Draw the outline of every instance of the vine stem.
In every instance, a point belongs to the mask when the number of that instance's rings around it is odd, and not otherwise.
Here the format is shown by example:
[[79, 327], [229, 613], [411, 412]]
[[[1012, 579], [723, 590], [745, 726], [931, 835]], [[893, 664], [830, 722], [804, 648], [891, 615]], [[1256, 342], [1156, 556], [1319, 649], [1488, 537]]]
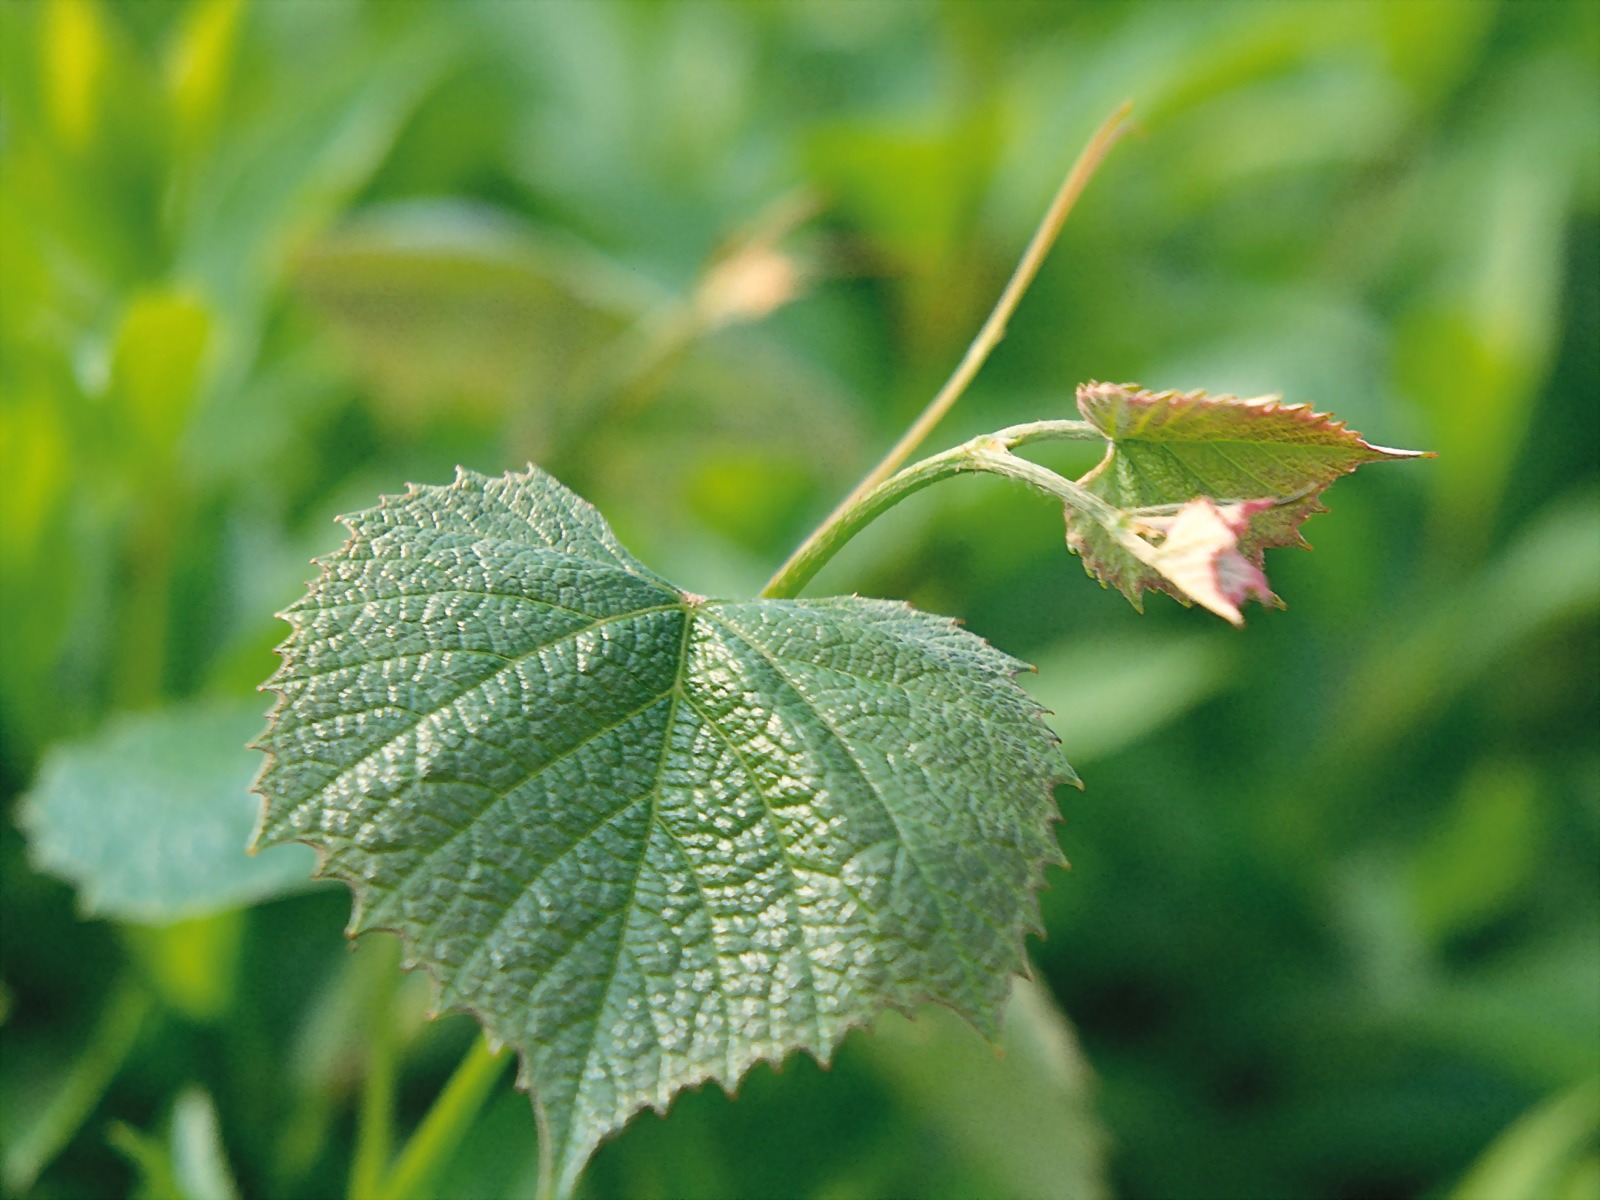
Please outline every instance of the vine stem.
[[1084, 422], [1037, 422], [981, 436], [905, 468], [842, 507], [782, 568], [761, 595], [777, 599], [793, 598], [853, 536], [883, 512], [921, 489], [958, 474], [980, 472], [996, 474], [1029, 484], [1114, 532], [1126, 525], [1125, 514], [1092, 492], [1044, 467], [1011, 453], [1011, 446], [1048, 437], [1101, 439], [1104, 435]]
[[1004, 336], [1009, 321], [1044, 260], [1079, 197], [1110, 150], [1128, 130], [1127, 118], [1133, 105], [1124, 103], [1106, 119], [1087, 143], [1060, 186], [994, 308], [948, 380], [890, 450], [786, 561], [761, 592], [764, 597], [777, 597], [774, 589], [792, 574], [795, 562], [813, 555], [816, 544], [829, 540], [832, 528], [867, 495], [893, 476], [951, 409]]

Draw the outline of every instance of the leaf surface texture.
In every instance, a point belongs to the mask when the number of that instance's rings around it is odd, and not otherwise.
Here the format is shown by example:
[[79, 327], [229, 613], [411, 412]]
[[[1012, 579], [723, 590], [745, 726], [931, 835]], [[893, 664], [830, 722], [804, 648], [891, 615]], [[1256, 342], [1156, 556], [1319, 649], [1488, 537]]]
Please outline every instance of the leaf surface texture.
[[1036, 889], [1044, 866], [1057, 862], [1052, 785], [1074, 779], [1034, 703], [1012, 679], [1020, 664], [947, 620], [878, 600], [710, 602], [669, 585], [625, 551], [594, 508], [534, 469], [495, 479], [463, 471], [450, 487], [420, 487], [346, 520], [352, 536], [294, 608], [259, 788], [266, 799], [258, 841], [307, 840], [325, 853], [324, 872], [350, 881], [358, 899], [352, 929], [394, 928], [439, 982], [443, 1005], [475, 1011], [493, 1037], [516, 1046], [542, 1122], [558, 1192], [568, 1192], [597, 1142], [643, 1106], [665, 1107], [676, 1090], [710, 1079], [731, 1087], [752, 1064], [804, 1049], [825, 1060], [844, 1031], [886, 1008], [940, 1000], [993, 1038], [1027, 931], [1037, 925]]

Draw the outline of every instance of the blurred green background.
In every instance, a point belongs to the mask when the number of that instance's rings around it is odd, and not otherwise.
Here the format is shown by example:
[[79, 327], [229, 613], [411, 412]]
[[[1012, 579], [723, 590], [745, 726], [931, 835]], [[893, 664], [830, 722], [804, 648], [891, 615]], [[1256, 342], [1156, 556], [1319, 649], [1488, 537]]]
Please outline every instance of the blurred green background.
[[[901, 1054], [938, 1021], [852, 1036], [831, 1071], [804, 1059], [752, 1073], [736, 1102], [702, 1089], [603, 1147], [585, 1183], [588, 1196], [1034, 1196], [1225, 1197], [1600, 1196], [1600, 839], [1600, 4], [1478, 0], [1078, 3], [676, 3], [8, 0], [0, 6], [0, 866], [2, 878], [0, 1133], [9, 1195], [337, 1196], [348, 1172], [375, 1011], [397, 1049], [399, 1131], [416, 1123], [474, 1033], [464, 1016], [426, 1024], [427, 988], [397, 974], [383, 936], [347, 952], [343, 888], [239, 906], [284, 889], [198, 843], [148, 845], [140, 806], [240, 811], [282, 608], [340, 539], [331, 518], [413, 482], [540, 463], [597, 504], [649, 565], [696, 592], [749, 595], [933, 393], [979, 324], [1078, 145], [1119, 102], [1132, 99], [1140, 132], [1112, 152], [987, 370], [928, 449], [1016, 421], [1070, 415], [1073, 385], [1095, 378], [1310, 401], [1382, 443], [1439, 450], [1436, 462], [1363, 470], [1306, 529], [1317, 552], [1276, 551], [1267, 564], [1288, 612], [1254, 612], [1244, 633], [1156, 596], [1141, 619], [1067, 555], [1056, 509], [998, 480], [952, 482], [898, 508], [843, 553], [810, 590], [905, 597], [1040, 665], [1035, 688], [1089, 790], [1063, 793], [1062, 842], [1076, 869], [1050, 881], [1039, 971], [1082, 1039], [1097, 1118], [1072, 1109], [984, 1091], [986, 1051], [958, 1031]], [[440, 1196], [526, 1195], [535, 1139], [527, 1102], [503, 1081], [437, 1190]], [[67, 826], [108, 836], [76, 876], [18, 802], [31, 789], [78, 796]], [[160, 861], [155, 882], [213, 871], [239, 885], [225, 903], [189, 904], [124, 876]], [[145, 780], [125, 829], [109, 797]]]

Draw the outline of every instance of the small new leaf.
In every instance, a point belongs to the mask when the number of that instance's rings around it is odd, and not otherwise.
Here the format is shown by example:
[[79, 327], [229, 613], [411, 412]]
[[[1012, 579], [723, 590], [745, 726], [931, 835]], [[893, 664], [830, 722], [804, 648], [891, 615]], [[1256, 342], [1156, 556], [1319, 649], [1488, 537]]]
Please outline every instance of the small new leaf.
[[[1275, 397], [1245, 399], [1194, 392], [1150, 392], [1133, 385], [1090, 383], [1078, 387], [1078, 410], [1110, 441], [1105, 458], [1078, 483], [1119, 510], [1176, 510], [1203, 496], [1210, 499], [1210, 515], [1196, 508], [1181, 529], [1174, 525], [1154, 555], [1141, 552], [1142, 539], [1067, 510], [1068, 541], [1091, 575], [1123, 592], [1138, 609], [1145, 589], [1161, 589], [1186, 602], [1196, 601], [1237, 623], [1239, 599], [1252, 594], [1265, 602], [1276, 602], [1260, 573], [1265, 548], [1306, 544], [1299, 529], [1308, 516], [1325, 510], [1319, 497], [1329, 484], [1365, 463], [1428, 456], [1418, 452], [1371, 445], [1336, 419], [1304, 405], [1284, 405]], [[1216, 562], [1223, 575], [1216, 590], [1189, 587], [1169, 569], [1191, 534], [1222, 549], [1223, 525], [1232, 530], [1232, 543]], [[1186, 536], [1173, 546], [1173, 531]]]
[[1238, 545], [1252, 517], [1274, 506], [1272, 500], [1255, 500], [1219, 507], [1208, 498], [1202, 496], [1183, 505], [1174, 516], [1147, 518], [1140, 523], [1160, 540], [1156, 543], [1136, 535], [1124, 542], [1130, 552], [1161, 575], [1168, 587], [1237, 625], [1244, 624], [1238, 605], [1252, 597], [1267, 605], [1279, 604], [1259, 566], [1244, 556]]
[[712, 1079], [730, 1088], [753, 1064], [804, 1049], [824, 1060], [847, 1028], [928, 998], [947, 1004], [993, 1038], [1027, 932], [1038, 925], [1035, 891], [1045, 866], [1058, 862], [1052, 785], [1074, 780], [1036, 706], [1012, 679], [1020, 664], [944, 619], [880, 600], [710, 602], [672, 586], [630, 556], [593, 508], [539, 470], [495, 479], [462, 471], [450, 487], [419, 487], [345, 520], [352, 536], [293, 608], [259, 788], [265, 799], [258, 845], [298, 838], [319, 848], [323, 872], [349, 881], [358, 900], [351, 930], [395, 929], [438, 982], [443, 1006], [474, 1011], [494, 1038], [519, 1050], [558, 1192], [568, 1193], [596, 1144], [643, 1106], [665, 1107], [678, 1089]]

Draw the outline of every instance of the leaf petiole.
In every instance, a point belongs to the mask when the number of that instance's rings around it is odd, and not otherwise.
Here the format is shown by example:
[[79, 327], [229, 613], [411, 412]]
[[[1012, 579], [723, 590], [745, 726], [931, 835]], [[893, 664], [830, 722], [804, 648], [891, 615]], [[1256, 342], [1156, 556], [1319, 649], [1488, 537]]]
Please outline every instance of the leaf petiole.
[[1080, 420], [1042, 420], [1007, 427], [990, 435], [1010, 449], [1033, 441], [1062, 440], [1078, 440], [1105, 441], [1105, 434], [1089, 422]]
[[973, 463], [973, 469], [991, 472], [1025, 483], [1060, 500], [1070, 508], [1114, 531], [1127, 523], [1125, 514], [1089, 490], [1045, 467], [1015, 455], [995, 436], [975, 439], [966, 445]]
[[[878, 516], [911, 495], [939, 481], [964, 473], [981, 472], [996, 474], [1025, 483], [1053, 497], [1119, 536], [1128, 524], [1125, 514], [1083, 487], [1042, 466], [1010, 453], [1010, 445], [1027, 439], [1054, 436], [1086, 437], [1092, 429], [1087, 423], [1061, 421], [1015, 427], [979, 437], [914, 464], [882, 482], [838, 512], [791, 558], [761, 592], [763, 598], [783, 599], [795, 597], [823, 566], [856, 534]], [[1037, 432], [1042, 427], [1077, 427], [1068, 432]]]

